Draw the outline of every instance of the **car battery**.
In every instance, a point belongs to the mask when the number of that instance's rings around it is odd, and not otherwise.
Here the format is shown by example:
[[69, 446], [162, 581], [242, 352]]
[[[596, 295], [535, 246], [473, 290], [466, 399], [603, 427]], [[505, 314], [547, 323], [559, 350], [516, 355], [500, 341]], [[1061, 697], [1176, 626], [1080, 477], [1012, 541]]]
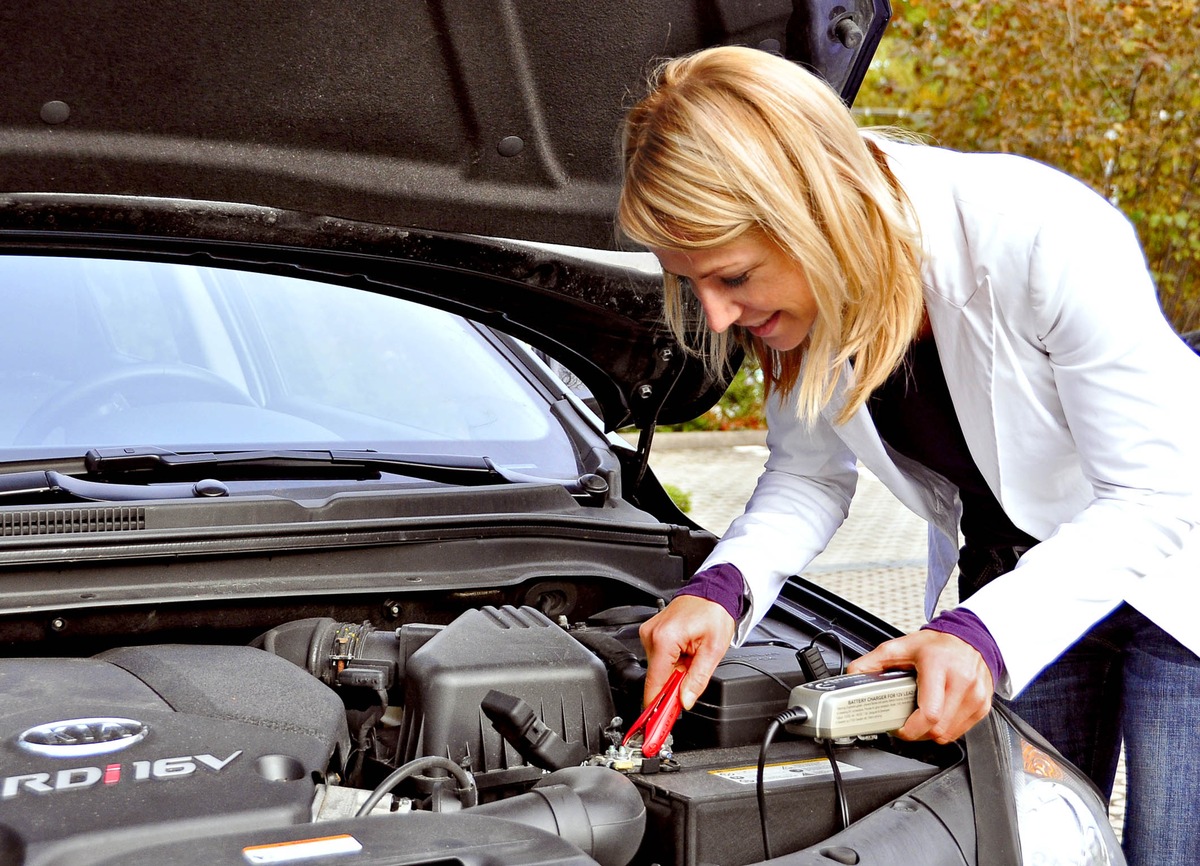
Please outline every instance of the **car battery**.
[[[762, 861], [764, 854], [756, 789], [758, 747], [696, 751], [682, 756], [679, 771], [632, 777], [641, 790], [647, 809], [647, 827], [638, 862], [652, 862], [668, 866], [737, 866]], [[832, 769], [823, 748], [814, 742], [781, 740], [772, 746], [764, 771], [766, 820], [774, 856], [814, 844], [841, 830], [841, 815]], [[852, 821], [892, 801], [939, 771], [935, 766], [869, 746], [857, 745], [834, 748]]]

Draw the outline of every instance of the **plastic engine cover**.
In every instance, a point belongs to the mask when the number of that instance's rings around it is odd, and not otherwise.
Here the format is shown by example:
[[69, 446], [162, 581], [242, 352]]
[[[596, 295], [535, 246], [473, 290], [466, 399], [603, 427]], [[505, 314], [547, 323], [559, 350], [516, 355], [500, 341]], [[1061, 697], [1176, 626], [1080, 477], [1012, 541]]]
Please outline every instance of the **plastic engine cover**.
[[89, 852], [135, 848], [162, 840], [179, 841], [231, 830], [309, 821], [315, 774], [325, 772], [335, 751], [348, 745], [344, 710], [338, 697], [307, 673], [282, 659], [248, 647], [167, 646], [121, 648], [90, 659], [13, 659], [0, 662], [0, 851], [23, 851], [22, 863], [38, 863]]

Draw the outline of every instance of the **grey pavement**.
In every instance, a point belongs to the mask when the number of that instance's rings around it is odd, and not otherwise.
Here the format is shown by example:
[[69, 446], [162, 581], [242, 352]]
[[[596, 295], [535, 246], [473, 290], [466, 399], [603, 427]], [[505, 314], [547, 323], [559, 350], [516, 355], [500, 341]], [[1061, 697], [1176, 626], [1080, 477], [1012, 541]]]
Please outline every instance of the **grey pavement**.
[[[874, 476], [863, 468], [847, 520], [824, 553], [815, 560], [804, 576], [883, 618], [904, 631], [916, 630], [925, 621], [922, 606], [925, 579], [926, 537], [925, 522], [901, 505]], [[690, 518], [719, 536], [743, 510], [767, 457], [764, 431], [738, 431], [727, 433], [657, 433], [651, 449], [651, 466], [658, 479], [687, 493], [691, 499]], [[958, 603], [953, 580], [940, 601], [938, 609]]]
[[[859, 482], [847, 519], [824, 553], [806, 571], [803, 576], [868, 610], [906, 632], [919, 628], [925, 621], [922, 606], [925, 579], [926, 523], [898, 502], [880, 481], [861, 467]], [[698, 524], [718, 535], [742, 512], [763, 467], [767, 454], [764, 431], [740, 431], [724, 433], [656, 433], [651, 450], [650, 467], [661, 482], [677, 487], [691, 498], [690, 517]], [[1119, 833], [1124, 814], [1124, 767], [1122, 761], [1110, 805], [1110, 818]], [[939, 599], [938, 610], [958, 603], [956, 585], [953, 578]]]

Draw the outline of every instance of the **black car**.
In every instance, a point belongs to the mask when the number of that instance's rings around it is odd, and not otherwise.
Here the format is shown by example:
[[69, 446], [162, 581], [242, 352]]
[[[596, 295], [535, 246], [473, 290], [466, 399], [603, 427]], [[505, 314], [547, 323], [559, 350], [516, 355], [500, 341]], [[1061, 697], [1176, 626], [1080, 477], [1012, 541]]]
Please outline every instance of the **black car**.
[[[724, 390], [663, 328], [656, 271], [614, 240], [615, 130], [651, 59], [721, 42], [752, 45], [812, 65], [852, 100], [890, 12], [883, 1], [839, 5], [821, 0], [306, 2], [86, 3], [46, 0], [0, 7], [6, 73], [0, 113], [0, 866], [67, 864], [748, 864], [1124, 863], [1094, 788], [1020, 721], [998, 710], [959, 744], [904, 743], [874, 728], [776, 732], [773, 723], [811, 681], [827, 692], [857, 685], [835, 677], [843, 663], [896, 633], [892, 626], [796, 576], [769, 617], [727, 660], [661, 751], [627, 734], [640, 709], [645, 660], [636, 631], [685, 582], [715, 541], [677, 509], [647, 466], [654, 427], [701, 415]], [[634, 448], [614, 432], [630, 425], [644, 431]]]

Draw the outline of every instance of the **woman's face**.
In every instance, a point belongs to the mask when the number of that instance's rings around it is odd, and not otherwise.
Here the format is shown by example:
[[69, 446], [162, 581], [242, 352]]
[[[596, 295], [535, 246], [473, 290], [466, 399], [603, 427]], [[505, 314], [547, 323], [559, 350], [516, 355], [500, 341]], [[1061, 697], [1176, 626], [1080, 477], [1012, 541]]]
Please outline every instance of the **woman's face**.
[[809, 334], [817, 315], [816, 302], [803, 269], [780, 248], [762, 236], [750, 234], [724, 245], [708, 249], [687, 251], [664, 249], [653, 249], [664, 270], [678, 277], [684, 290], [690, 290], [702, 305], [709, 328], [720, 334], [733, 325], [741, 326], [774, 350], [787, 351], [800, 345]]

